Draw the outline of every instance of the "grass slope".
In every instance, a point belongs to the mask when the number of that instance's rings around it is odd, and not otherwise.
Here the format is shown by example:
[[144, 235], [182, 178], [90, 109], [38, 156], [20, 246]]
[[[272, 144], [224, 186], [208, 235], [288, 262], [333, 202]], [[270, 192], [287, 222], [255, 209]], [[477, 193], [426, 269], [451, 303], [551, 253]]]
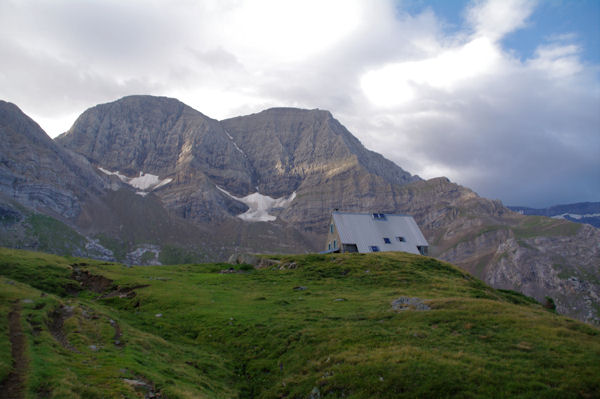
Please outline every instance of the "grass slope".
[[[504, 397], [594, 397], [600, 390], [600, 330], [548, 311], [534, 301], [515, 292], [495, 290], [449, 264], [429, 258], [400, 253], [311, 255], [272, 257], [268, 267], [258, 270], [242, 265], [236, 273], [218, 273], [230, 265], [200, 264], [154, 267], [134, 267], [14, 250], [0, 249], [0, 309], [5, 316], [19, 302], [28, 345], [29, 369], [26, 380], [27, 397], [141, 397], [152, 391], [169, 398], [266, 398], [287, 397], [291, 398]], [[0, 321], [0, 380], [4, 379], [11, 369], [7, 316]], [[392, 310], [391, 302], [400, 297], [420, 297], [432, 310]], [[89, 279], [89, 288], [74, 294], [78, 283], [71, 278], [73, 271], [101, 276]]]

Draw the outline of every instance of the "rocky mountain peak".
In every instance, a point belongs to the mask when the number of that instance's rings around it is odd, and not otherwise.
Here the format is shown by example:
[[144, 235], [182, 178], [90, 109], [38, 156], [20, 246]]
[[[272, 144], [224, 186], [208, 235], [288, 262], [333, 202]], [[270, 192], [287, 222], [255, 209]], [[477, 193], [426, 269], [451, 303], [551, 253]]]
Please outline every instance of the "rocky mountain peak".
[[288, 195], [297, 189], [305, 182], [315, 177], [320, 178], [324, 175], [332, 176], [352, 170], [375, 174], [390, 182], [402, 184], [419, 179], [412, 176], [393, 163], [380, 155], [368, 150], [338, 121], [327, 110], [308, 110], [293, 108], [272, 108], [256, 114], [223, 120], [222, 124], [238, 145], [248, 156], [256, 173], [256, 178], [259, 188], [270, 195], [279, 196]]
[[59, 146], [43, 131], [39, 125], [26, 115], [16, 105], [0, 100], [0, 194], [24, 204], [34, 209], [39, 209], [64, 218], [73, 218], [79, 215], [81, 200], [100, 193], [109, 185], [108, 179], [102, 177], [90, 166], [87, 160]]
[[130, 178], [138, 176], [142, 173], [150, 173], [158, 176], [162, 179], [172, 178], [175, 183], [185, 183], [198, 178], [198, 174], [206, 175], [217, 184], [224, 186], [235, 193], [245, 194], [253, 184], [245, 156], [228, 135], [218, 121], [208, 117], [175, 99], [149, 96], [129, 96], [111, 103], [102, 104], [85, 111], [77, 120], [70, 130], [56, 139], [58, 143], [86, 157], [95, 164], [111, 172], [117, 171]]

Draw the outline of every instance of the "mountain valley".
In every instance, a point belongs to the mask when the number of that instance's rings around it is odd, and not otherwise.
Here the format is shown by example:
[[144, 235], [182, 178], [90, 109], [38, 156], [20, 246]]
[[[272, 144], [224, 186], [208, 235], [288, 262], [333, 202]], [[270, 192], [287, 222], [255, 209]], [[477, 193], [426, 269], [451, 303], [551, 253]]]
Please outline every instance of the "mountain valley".
[[322, 251], [329, 217], [333, 210], [412, 214], [430, 244], [430, 256], [456, 264], [496, 288], [514, 289], [543, 303], [551, 299], [559, 312], [593, 324], [600, 324], [600, 231], [592, 226], [538, 216], [524, 216], [443, 177], [427, 180], [412, 175], [385, 158], [365, 148], [329, 111], [278, 108], [222, 121], [214, 120], [174, 99], [148, 96], [131, 96], [86, 110], [69, 130], [53, 141], [13, 104], [1, 103], [0, 234], [4, 246], [45, 251], [136, 264], [163, 264], [223, 261], [239, 253], [306, 253]]

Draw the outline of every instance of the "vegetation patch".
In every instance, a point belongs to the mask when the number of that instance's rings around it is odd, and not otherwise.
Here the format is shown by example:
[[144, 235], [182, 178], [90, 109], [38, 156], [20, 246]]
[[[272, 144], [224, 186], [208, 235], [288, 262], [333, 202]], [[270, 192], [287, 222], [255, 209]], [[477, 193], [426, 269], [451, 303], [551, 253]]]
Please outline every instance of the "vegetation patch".
[[571, 236], [577, 234], [583, 225], [578, 223], [571, 222], [564, 220], [554, 219], [542, 216], [526, 216], [520, 224], [520, 225], [512, 229], [517, 239], [522, 240], [533, 237], [540, 236]]
[[[4, 314], [18, 300], [22, 304], [21, 317], [30, 355], [26, 388], [28, 397], [68, 397], [81, 398], [158, 396], [172, 398], [249, 398], [299, 397], [341, 398], [464, 397], [475, 398], [500, 397], [593, 397], [600, 389], [600, 335], [597, 329], [550, 312], [532, 299], [513, 291], [492, 289], [474, 277], [449, 264], [425, 257], [401, 253], [276, 256], [273, 268], [255, 269], [240, 264], [229, 273], [229, 264], [191, 264], [150, 267], [127, 267], [117, 264], [0, 249], [0, 260], [13, 266], [0, 268], [0, 311]], [[115, 285], [101, 295], [85, 290], [76, 295], [56, 295], [75, 267], [82, 276], [99, 276]], [[0, 320], [0, 377], [10, 373], [10, 348], [7, 342], [7, 320]], [[35, 272], [40, 274], [53, 271], [43, 289], [33, 287]], [[399, 302], [405, 310], [393, 309]]]
[[124, 261], [127, 254], [129, 250], [129, 246], [124, 242], [118, 239], [109, 236], [104, 234], [98, 234], [95, 238], [99, 240], [99, 244], [113, 252], [114, 259], [120, 262]]
[[142, 255], [140, 260], [143, 265], [148, 263], [156, 258], [156, 256], [155, 252], [151, 251], [145, 251]]
[[194, 251], [183, 248], [170, 245], [164, 245], [161, 249], [159, 256], [159, 261], [163, 264], [183, 264], [194, 263], [198, 262], [202, 260], [202, 256]]
[[86, 241], [84, 237], [79, 234], [74, 230], [63, 223], [51, 217], [40, 214], [30, 214], [27, 218], [27, 224], [30, 226], [28, 234], [37, 237], [39, 244], [38, 248], [42, 251], [57, 253], [72, 253], [84, 248]]

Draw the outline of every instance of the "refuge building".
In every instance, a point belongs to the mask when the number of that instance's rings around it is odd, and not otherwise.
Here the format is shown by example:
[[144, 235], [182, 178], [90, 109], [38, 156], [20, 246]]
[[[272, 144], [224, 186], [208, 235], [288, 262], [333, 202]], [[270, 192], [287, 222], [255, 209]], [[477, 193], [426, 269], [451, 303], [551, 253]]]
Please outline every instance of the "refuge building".
[[329, 225], [325, 253], [334, 252], [357, 252], [362, 253], [386, 251], [399, 251], [424, 255], [428, 255], [428, 243], [412, 216], [395, 214], [371, 213], [352, 213], [336, 211], [332, 213]]

